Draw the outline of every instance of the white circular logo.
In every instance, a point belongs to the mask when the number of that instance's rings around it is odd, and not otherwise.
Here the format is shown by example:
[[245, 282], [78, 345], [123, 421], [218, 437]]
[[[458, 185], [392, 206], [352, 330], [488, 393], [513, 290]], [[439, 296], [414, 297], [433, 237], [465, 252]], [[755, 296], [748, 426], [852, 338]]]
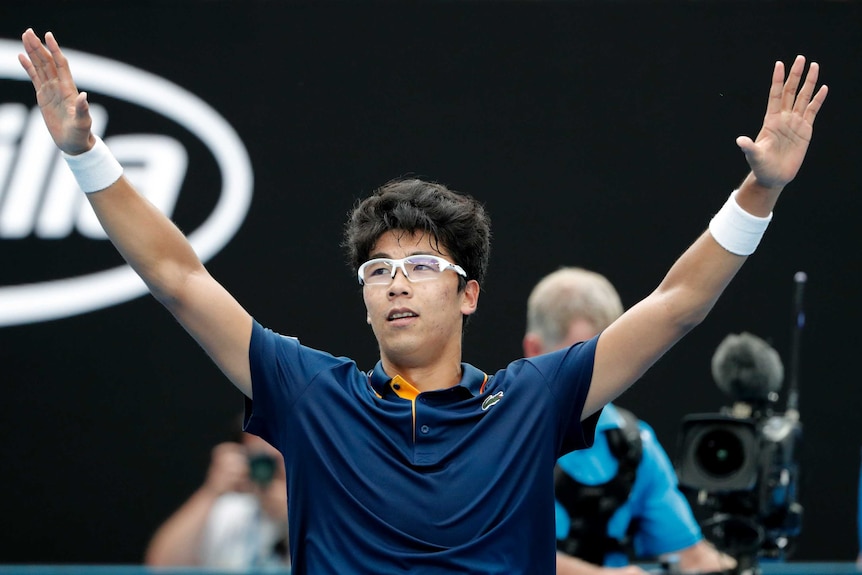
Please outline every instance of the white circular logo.
[[[254, 185], [250, 159], [240, 138], [227, 121], [201, 99], [165, 79], [122, 63], [90, 54], [65, 49], [79, 90], [104, 94], [149, 109], [177, 123], [199, 139], [213, 155], [221, 174], [222, 186], [213, 210], [199, 227], [186, 235], [201, 261], [207, 262], [233, 238], [248, 212]], [[0, 241], [29, 236], [58, 239], [75, 229], [86, 236], [105, 238], [95, 218], [45, 129], [38, 108], [0, 101]], [[127, 265], [63, 279], [0, 287], [0, 326], [23, 324], [71, 316], [128, 301], [148, 292], [143, 282]], [[137, 188], [170, 217], [187, 169], [186, 149], [173, 138], [157, 134], [125, 134], [104, 138]], [[31, 82], [16, 58], [23, 50], [20, 41], [0, 40], [0, 79]], [[96, 134], [107, 124], [107, 112], [98, 106], [90, 106]], [[13, 155], [15, 161], [2, 162]]]

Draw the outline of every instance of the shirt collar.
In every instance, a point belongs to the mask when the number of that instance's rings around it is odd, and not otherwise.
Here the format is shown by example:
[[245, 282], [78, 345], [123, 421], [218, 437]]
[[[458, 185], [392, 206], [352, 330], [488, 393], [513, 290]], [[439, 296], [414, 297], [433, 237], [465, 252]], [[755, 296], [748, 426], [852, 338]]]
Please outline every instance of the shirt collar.
[[[479, 395], [487, 378], [485, 373], [471, 365], [466, 363], [461, 363], [462, 375], [460, 382], [456, 387], [463, 387], [474, 397]], [[382, 366], [382, 361], [378, 361], [374, 368], [369, 374], [369, 380], [370, 384], [374, 390], [379, 396], [383, 396], [387, 390], [388, 386], [392, 379], [384, 370]]]

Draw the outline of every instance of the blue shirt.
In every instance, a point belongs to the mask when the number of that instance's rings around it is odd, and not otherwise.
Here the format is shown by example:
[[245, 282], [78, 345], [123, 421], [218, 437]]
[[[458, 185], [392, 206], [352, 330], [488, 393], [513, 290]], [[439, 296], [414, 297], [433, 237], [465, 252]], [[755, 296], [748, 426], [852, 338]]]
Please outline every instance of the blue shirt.
[[[632, 519], [638, 519], [638, 529], [634, 536], [635, 553], [640, 557], [649, 558], [683, 549], [702, 540], [701, 530], [684, 495], [679, 491], [676, 474], [666, 453], [658, 441], [652, 428], [644, 422], [638, 421], [643, 448], [643, 454], [629, 498], [612, 516], [608, 525], [608, 536], [622, 540]], [[613, 404], [608, 404], [603, 411], [596, 427], [595, 443], [591, 448], [570, 453], [560, 458], [559, 465], [570, 475], [582, 484], [592, 485], [604, 484], [616, 475], [618, 467], [617, 458], [611, 453], [604, 430], [623, 426], [622, 417]], [[564, 507], [556, 502], [556, 534], [559, 539], [565, 539], [570, 527], [569, 517]], [[605, 560], [605, 566], [620, 567], [629, 563], [622, 553], [610, 553]]]
[[597, 415], [581, 423], [580, 417], [591, 379], [596, 339], [538, 358], [515, 361], [492, 377], [465, 363], [460, 384], [450, 389], [420, 393], [400, 377], [389, 378], [379, 363], [370, 374], [359, 370], [354, 362], [300, 345], [298, 340], [279, 335], [255, 323], [249, 348], [254, 402], [246, 402], [246, 429], [264, 438], [283, 453], [287, 472], [291, 562], [293, 575], [422, 573], [427, 574], [475, 573], [490, 574], [553, 573], [555, 568], [553, 468], [561, 453], [592, 444]]

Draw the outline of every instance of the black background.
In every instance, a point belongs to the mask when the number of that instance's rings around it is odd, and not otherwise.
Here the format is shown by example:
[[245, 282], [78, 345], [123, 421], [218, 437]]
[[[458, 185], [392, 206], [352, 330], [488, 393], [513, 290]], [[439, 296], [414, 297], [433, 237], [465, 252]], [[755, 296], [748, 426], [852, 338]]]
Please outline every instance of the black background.
[[[357, 286], [339, 248], [344, 217], [355, 199], [393, 177], [414, 172], [476, 196], [486, 204], [495, 225], [491, 270], [465, 341], [465, 360], [491, 372], [520, 356], [526, 298], [534, 282], [563, 263], [602, 271], [617, 286], [627, 307], [651, 291], [748, 170], [734, 140], [739, 134], [755, 135], [761, 124], [773, 61], [801, 54], [822, 63], [821, 80], [831, 86], [805, 166], [783, 195], [764, 241], [704, 323], [674, 348], [619, 402], [650, 422], [672, 456], [680, 420], [686, 413], [715, 411], [729, 401], [716, 388], [708, 370], [713, 350], [728, 332], [750, 331], [770, 341], [789, 365], [794, 272], [808, 273], [799, 375], [804, 441], [801, 454], [803, 530], [795, 559], [848, 561], [856, 556], [856, 504], [860, 441], [858, 356], [860, 175], [860, 4], [840, 2], [453, 2], [417, 3], [233, 1], [127, 2], [5, 0], [0, 7], [0, 38], [16, 39], [27, 26], [54, 31], [63, 46], [108, 57], [165, 77], [203, 98], [235, 127], [249, 150], [256, 176], [249, 217], [231, 243], [207, 264], [212, 273], [265, 325], [370, 368], [377, 357]], [[242, 400], [200, 349], [149, 295], [111, 308], [65, 319], [0, 329], [0, 522], [0, 563], [137, 563], [153, 530], [203, 479], [212, 444], [224, 439]], [[68, 266], [96, 249], [75, 237], [46, 246], [32, 238], [0, 241], [6, 285]], [[194, 174], [194, 158], [177, 217], [202, 217], [219, 182]], [[34, 102], [17, 81], [0, 81], [1, 101]], [[115, 116], [108, 132], [121, 130], [122, 116]]]

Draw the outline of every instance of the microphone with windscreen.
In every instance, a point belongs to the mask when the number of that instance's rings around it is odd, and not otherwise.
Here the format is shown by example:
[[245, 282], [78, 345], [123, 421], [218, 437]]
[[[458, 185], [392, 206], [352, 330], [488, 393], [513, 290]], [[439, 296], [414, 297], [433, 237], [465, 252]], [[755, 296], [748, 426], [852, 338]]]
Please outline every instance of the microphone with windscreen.
[[718, 388], [734, 400], [754, 404], [763, 404], [775, 401], [784, 379], [784, 367], [778, 352], [764, 340], [748, 332], [727, 335], [716, 349], [711, 362], [712, 374]]

